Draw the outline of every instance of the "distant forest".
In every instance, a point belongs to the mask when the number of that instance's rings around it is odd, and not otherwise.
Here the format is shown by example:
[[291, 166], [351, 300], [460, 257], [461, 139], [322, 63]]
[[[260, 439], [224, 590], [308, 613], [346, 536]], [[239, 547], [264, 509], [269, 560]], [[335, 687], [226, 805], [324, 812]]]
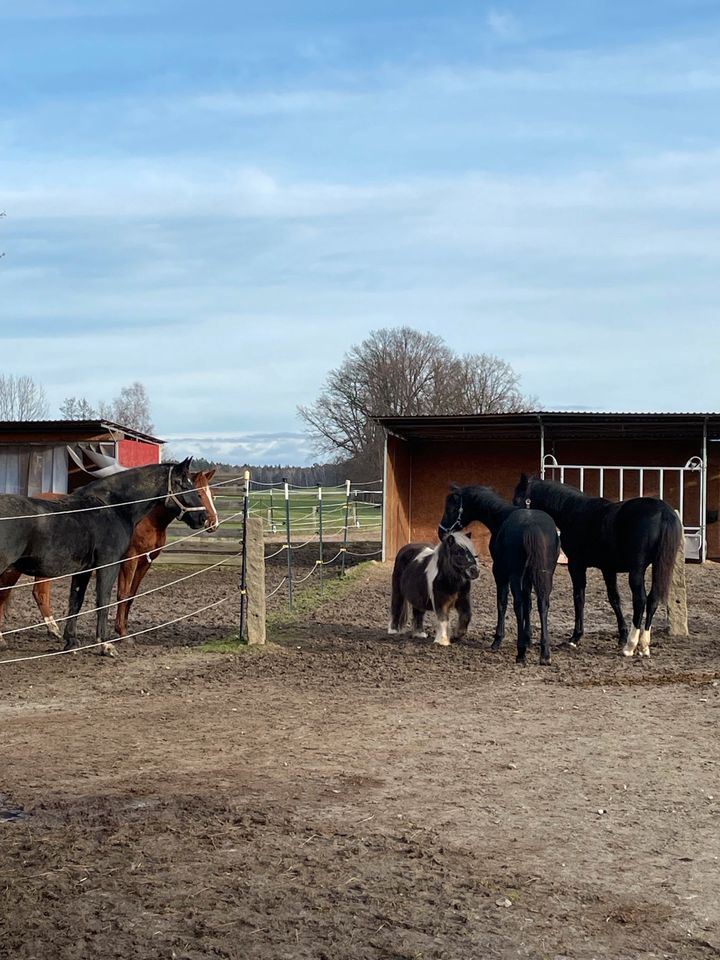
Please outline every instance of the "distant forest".
[[194, 457], [193, 462], [193, 469], [206, 470], [214, 467], [222, 477], [236, 476], [241, 478], [245, 470], [249, 470], [253, 481], [266, 484], [279, 484], [285, 481], [300, 486], [322, 486], [327, 487], [341, 485], [349, 478], [355, 483], [376, 481], [381, 478], [362, 475], [355, 476], [356, 470], [351, 463], [335, 463], [315, 464], [305, 467], [284, 465], [238, 465], [209, 461], [201, 457]]

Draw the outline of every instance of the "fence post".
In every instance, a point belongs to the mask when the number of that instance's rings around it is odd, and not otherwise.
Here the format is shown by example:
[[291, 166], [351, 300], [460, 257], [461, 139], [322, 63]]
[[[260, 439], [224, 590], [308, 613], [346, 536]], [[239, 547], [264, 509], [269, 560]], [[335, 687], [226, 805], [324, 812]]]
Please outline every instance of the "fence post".
[[247, 622], [247, 556], [248, 534], [249, 495], [250, 481], [250, 471], [245, 469], [244, 476], [245, 490], [243, 504], [242, 545], [241, 575], [240, 594], [240, 624], [239, 639], [241, 643], [245, 639], [245, 635]]
[[261, 517], [250, 517], [247, 522], [245, 537], [248, 545], [246, 570], [247, 590], [247, 642], [251, 645], [264, 644], [266, 640], [266, 619], [265, 572], [263, 522]]
[[341, 563], [341, 576], [344, 576], [345, 572], [347, 548], [348, 544], [348, 530], [350, 503], [351, 480], [346, 480], [346, 496], [345, 513], [344, 536]]
[[291, 612], [293, 608], [292, 562], [291, 547], [290, 513], [289, 498], [289, 485], [287, 479], [283, 477], [285, 504], [286, 534], [287, 564], [288, 574], [287, 573], [288, 591], [288, 607]]
[[669, 635], [674, 636], [689, 636], [685, 568], [684, 537], [675, 560], [669, 592], [667, 610]]

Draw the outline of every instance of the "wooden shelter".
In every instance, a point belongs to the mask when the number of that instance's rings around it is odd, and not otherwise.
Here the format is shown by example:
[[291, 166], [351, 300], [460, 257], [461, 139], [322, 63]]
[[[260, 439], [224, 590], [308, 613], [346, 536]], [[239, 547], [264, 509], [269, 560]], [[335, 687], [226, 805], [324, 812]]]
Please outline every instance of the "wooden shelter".
[[[450, 482], [491, 485], [505, 498], [511, 498], [521, 471], [572, 484], [588, 494], [618, 500], [640, 495], [659, 496], [680, 512], [684, 527], [687, 558], [720, 560], [720, 415], [715, 413], [605, 413], [539, 411], [508, 414], [462, 416], [378, 417], [386, 436], [384, 477], [383, 556], [391, 560], [403, 544], [414, 541], [436, 542], [438, 524]], [[482, 543], [488, 541], [483, 527], [473, 534]]]
[[90, 475], [101, 464], [116, 463], [123, 467], [131, 467], [160, 462], [162, 440], [107, 420], [61, 420], [57, 421], [0, 421], [0, 493], [13, 493], [32, 496], [61, 495], [72, 491], [91, 479]]

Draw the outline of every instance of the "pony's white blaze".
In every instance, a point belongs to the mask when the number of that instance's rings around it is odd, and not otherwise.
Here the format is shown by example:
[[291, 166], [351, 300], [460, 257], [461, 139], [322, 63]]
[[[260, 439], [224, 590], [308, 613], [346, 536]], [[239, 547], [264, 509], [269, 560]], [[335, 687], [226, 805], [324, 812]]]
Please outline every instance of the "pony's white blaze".
[[629, 657], [633, 656], [639, 641], [641, 632], [640, 629], [633, 626], [630, 631], [628, 638], [625, 645], [622, 650], [623, 655]]

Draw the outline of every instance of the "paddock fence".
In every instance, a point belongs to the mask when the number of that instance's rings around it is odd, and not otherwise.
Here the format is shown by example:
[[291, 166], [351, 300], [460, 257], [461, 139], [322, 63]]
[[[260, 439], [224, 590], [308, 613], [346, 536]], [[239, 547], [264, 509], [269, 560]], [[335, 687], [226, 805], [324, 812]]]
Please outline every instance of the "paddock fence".
[[[265, 566], [269, 574], [265, 584], [265, 600], [281, 595], [289, 610], [293, 609], [294, 592], [309, 582], [317, 582], [321, 593], [327, 576], [343, 576], [348, 566], [381, 557], [382, 521], [382, 480], [354, 484], [349, 480], [339, 486], [302, 486], [284, 481], [273, 484], [254, 482], [247, 471], [242, 477], [217, 477], [210, 487], [219, 520], [214, 534], [202, 529], [185, 534], [186, 527], [176, 520], [169, 526], [167, 545], [154, 563], [177, 565], [177, 576], [157, 586], [139, 590], [137, 600], [222, 567], [237, 568], [238, 590], [195, 610], [179, 612], [178, 616], [149, 628], [129, 633], [126, 638], [108, 638], [108, 644], [138, 637], [201, 614], [226, 603], [238, 605], [237, 638], [245, 640], [247, 618], [246, 559], [248, 518], [261, 519]], [[93, 573], [98, 567], [46, 579], [57, 584], [55, 605], [65, 610], [70, 578], [80, 573]], [[6, 657], [0, 650], [0, 666], [72, 652], [58, 650], [40, 654]], [[45, 620], [2, 630], [2, 639], [47, 627]], [[10, 586], [0, 587], [0, 598], [9, 591], [33, 587], [34, 579], [25, 577]], [[79, 618], [97, 614], [100, 608], [92, 606], [81, 609]], [[79, 646], [75, 651], [100, 647], [100, 641]], [[119, 565], [132, 557], [126, 557], [105, 566]], [[56, 623], [61, 624], [69, 617], [55, 616]], [[184, 565], [192, 568], [187, 573], [181, 572]], [[107, 509], [103, 506], [80, 510]], [[106, 608], [116, 607], [115, 599]], [[4, 518], [0, 517], [0, 534]]]

